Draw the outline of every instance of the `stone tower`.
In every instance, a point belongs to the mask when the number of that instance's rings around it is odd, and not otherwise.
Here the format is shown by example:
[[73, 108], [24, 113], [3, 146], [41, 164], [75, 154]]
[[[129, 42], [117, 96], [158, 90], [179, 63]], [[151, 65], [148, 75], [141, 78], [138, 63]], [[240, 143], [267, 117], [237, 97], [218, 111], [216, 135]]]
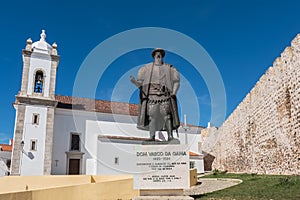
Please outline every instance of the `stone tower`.
[[23, 63], [23, 68], [21, 89], [16, 97], [14, 105], [16, 112], [13, 149], [12, 158], [11, 175], [49, 175], [51, 171], [52, 141], [53, 139], [54, 112], [57, 102], [55, 99], [55, 93], [56, 73], [60, 57], [57, 54], [57, 46], [54, 42], [51, 47], [46, 41], [46, 35], [44, 29], [40, 35], [40, 40], [33, 43], [31, 39], [27, 40], [26, 48], [22, 51]]

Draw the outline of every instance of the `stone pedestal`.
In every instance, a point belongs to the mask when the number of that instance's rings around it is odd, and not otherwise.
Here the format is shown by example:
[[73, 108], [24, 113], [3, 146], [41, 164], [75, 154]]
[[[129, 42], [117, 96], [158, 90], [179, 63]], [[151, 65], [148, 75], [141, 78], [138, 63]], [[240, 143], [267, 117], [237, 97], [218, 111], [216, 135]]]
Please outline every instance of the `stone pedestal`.
[[135, 168], [136, 166], [136, 173], [134, 176], [134, 189], [139, 189], [141, 196], [183, 196], [183, 189], [186, 189], [190, 187], [189, 162], [188, 145], [179, 145], [175, 144], [163, 145], [152, 145], [143, 145], [136, 147], [135, 151], [136, 159]]

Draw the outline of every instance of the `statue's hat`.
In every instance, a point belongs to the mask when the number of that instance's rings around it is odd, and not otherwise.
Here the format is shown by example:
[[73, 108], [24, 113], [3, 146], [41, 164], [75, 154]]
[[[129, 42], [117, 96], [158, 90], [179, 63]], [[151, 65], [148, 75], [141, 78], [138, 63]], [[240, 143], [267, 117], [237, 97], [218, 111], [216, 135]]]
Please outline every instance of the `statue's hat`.
[[156, 52], [161, 52], [163, 58], [165, 55], [165, 51], [161, 48], [155, 48], [152, 52], [152, 56], [153, 58]]

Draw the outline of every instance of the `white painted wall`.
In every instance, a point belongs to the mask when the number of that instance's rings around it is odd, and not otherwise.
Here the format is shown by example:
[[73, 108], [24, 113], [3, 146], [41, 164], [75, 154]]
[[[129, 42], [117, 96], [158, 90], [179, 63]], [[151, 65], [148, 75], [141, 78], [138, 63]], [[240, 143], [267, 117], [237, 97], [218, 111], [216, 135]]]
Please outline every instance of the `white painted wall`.
[[204, 163], [203, 156], [202, 152], [199, 152], [199, 143], [201, 143], [202, 145], [203, 139], [200, 133], [201, 129], [202, 128], [194, 127], [190, 127], [185, 133], [185, 131], [181, 126], [179, 129], [179, 138], [182, 144], [185, 144], [186, 140], [190, 151], [200, 154], [201, 159], [191, 159], [195, 164], [195, 168], [197, 169], [197, 173], [204, 173]]
[[197, 173], [204, 173], [204, 164], [203, 155], [201, 155], [200, 158], [194, 159], [196, 158], [190, 158], [190, 161], [193, 162], [194, 162], [194, 168], [198, 169], [197, 170]]
[[5, 162], [1, 159], [0, 160], [0, 177], [2, 177], [6, 175], [7, 175], [8, 171], [8, 169]]
[[6, 164], [6, 161], [11, 159], [12, 152], [8, 151], [0, 151], [0, 159], [2, 159]]
[[179, 129], [179, 139], [181, 143], [181, 144], [185, 144], [186, 140], [186, 134], [187, 136], [187, 144], [189, 144], [189, 146], [190, 150], [196, 152], [200, 153], [202, 152], [198, 152], [198, 143], [201, 142], [202, 142], [202, 137], [200, 133], [200, 128], [196, 127], [191, 127], [186, 133], [185, 131], [181, 126]]
[[[87, 129], [90, 134], [93, 132], [95, 136], [102, 135], [116, 136], [131, 137], [147, 138], [150, 136], [149, 135], [148, 131], [143, 131], [136, 128], [136, 124], [135, 122], [131, 123], [125, 123], [106, 121], [92, 121], [88, 120], [87, 123]], [[88, 137], [86, 137], [86, 141], [87, 147], [89, 147], [90, 148], [90, 152], [93, 152], [93, 154], [97, 155], [97, 149], [95, 148], [91, 148], [89, 146], [97, 147], [97, 142], [95, 142]]]
[[28, 82], [27, 95], [32, 95], [34, 91], [35, 73], [37, 70], [41, 70], [44, 72], [43, 95], [45, 97], [49, 97], [50, 80], [51, 64], [51, 59], [50, 55], [33, 52], [31, 56], [30, 63], [29, 73]]
[[[123, 142], [111, 142], [98, 139], [98, 135], [119, 136], [145, 138], [149, 138], [149, 132], [140, 130], [136, 128], [136, 117], [121, 115], [102, 113], [98, 113], [83, 111], [74, 111], [66, 109], [57, 108], [55, 112], [54, 133], [53, 143], [52, 166], [51, 174], [67, 174], [67, 153], [70, 149], [70, 136], [71, 132], [75, 132], [80, 133], [81, 145], [81, 152], [84, 153], [82, 161], [82, 174], [121, 174], [127, 172], [132, 172], [134, 160], [135, 157], [131, 154], [134, 152], [134, 148], [137, 144]], [[201, 136], [197, 128], [191, 128], [188, 135], [189, 149], [195, 152], [198, 152], [198, 142], [201, 141]], [[180, 128], [179, 131], [179, 139], [181, 140], [181, 144], [184, 144], [185, 140], [184, 130]], [[116, 156], [119, 160], [119, 164], [114, 163]], [[155, 138], [159, 138], [159, 133], [157, 133]], [[163, 132], [163, 134], [165, 138], [167, 133]], [[175, 131], [173, 136], [177, 137]], [[198, 169], [202, 169], [200, 165]]]
[[[21, 156], [21, 164], [20, 175], [43, 175], [44, 163], [45, 141], [46, 128], [47, 112], [47, 107], [43, 106], [35, 106], [27, 105], [25, 109], [25, 113], [24, 126], [23, 132], [24, 150]], [[31, 139], [37, 139], [37, 151], [30, 151], [30, 143]], [[37, 125], [32, 124], [32, 117], [34, 113], [39, 113], [39, 124]]]
[[[57, 108], [55, 111], [54, 130], [52, 158], [51, 174], [67, 174], [67, 157], [66, 152], [70, 151], [70, 136], [72, 132], [80, 133], [81, 146], [80, 151], [84, 153], [82, 163], [82, 174], [94, 174], [98, 166], [92, 166], [96, 163], [97, 157], [97, 147], [98, 135], [102, 134], [113, 135], [126, 135], [133, 133], [139, 136], [141, 136], [135, 132], [140, 132], [135, 128], [136, 124], [136, 117], [133, 117], [125, 115], [121, 115], [102, 113], [98, 113], [83, 111], [74, 111], [67, 109], [63, 109]], [[86, 170], [87, 166], [86, 167], [88, 161], [88, 170]]]
[[[71, 132], [76, 132], [81, 133], [80, 138], [82, 138], [82, 132], [83, 134], [85, 129], [84, 124], [84, 120], [81, 124], [77, 124], [77, 128], [75, 125], [74, 121], [72, 117], [72, 112], [68, 110], [58, 109], [55, 110], [54, 127], [53, 142], [52, 155], [52, 159], [51, 174], [58, 175], [63, 175], [67, 173], [67, 156], [66, 151], [67, 153], [70, 149], [70, 136]], [[82, 146], [81, 145], [81, 150], [83, 150]]]
[[[97, 170], [97, 174], [107, 174], [111, 175], [120, 174], [132, 174], [136, 173], [135, 166], [135, 161], [136, 157], [134, 154], [134, 147], [138, 145], [134, 144], [129, 144], [115, 143], [99, 141], [98, 139], [98, 149]], [[115, 157], [116, 158], [118, 159], [118, 163], [116, 165], [115, 161]]]
[[11, 158], [12, 152], [6, 151], [0, 151], [0, 161], [4, 161], [2, 162], [6, 165], [1, 167], [0, 165], [0, 168], [5, 169], [5, 174], [9, 174], [8, 173], [10, 169], [6, 167], [8, 166], [5, 164], [9, 161], [7, 160], [11, 160]]

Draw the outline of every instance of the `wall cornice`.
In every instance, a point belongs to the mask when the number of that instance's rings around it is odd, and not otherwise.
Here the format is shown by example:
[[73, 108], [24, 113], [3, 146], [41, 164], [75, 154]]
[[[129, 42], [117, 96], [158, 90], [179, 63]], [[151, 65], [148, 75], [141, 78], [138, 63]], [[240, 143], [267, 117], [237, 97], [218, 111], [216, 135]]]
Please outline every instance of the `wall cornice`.
[[16, 96], [16, 103], [19, 104], [37, 105], [42, 105], [52, 107], [56, 107], [58, 102], [56, 100], [48, 99], [35, 98], [29, 97], [20, 96]]

